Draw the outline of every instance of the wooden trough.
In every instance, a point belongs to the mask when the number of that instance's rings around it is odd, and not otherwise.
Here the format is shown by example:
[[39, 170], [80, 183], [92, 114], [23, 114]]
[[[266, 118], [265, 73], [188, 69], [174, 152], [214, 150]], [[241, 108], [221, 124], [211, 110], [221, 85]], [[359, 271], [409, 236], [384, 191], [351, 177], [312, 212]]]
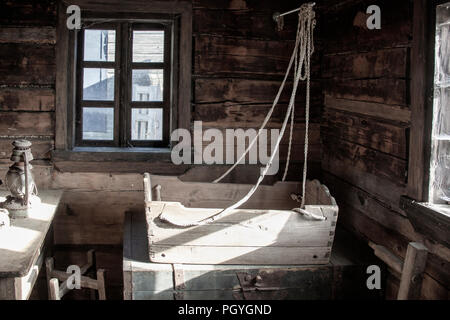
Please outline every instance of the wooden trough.
[[295, 199], [302, 185], [295, 182], [278, 182], [270, 186], [262, 185], [246, 204], [210, 224], [181, 228], [161, 220], [159, 216], [163, 213], [172, 215], [184, 224], [210, 217], [238, 200], [249, 191], [252, 185], [219, 183], [185, 182], [175, 177], [144, 174], [144, 185], [147, 229], [150, 261], [160, 263], [208, 264], [279, 265], [328, 264], [333, 242], [338, 213], [338, 206], [326, 187], [316, 180], [306, 182], [306, 211], [326, 219], [322, 220], [310, 219], [290, 209], [301, 206]]

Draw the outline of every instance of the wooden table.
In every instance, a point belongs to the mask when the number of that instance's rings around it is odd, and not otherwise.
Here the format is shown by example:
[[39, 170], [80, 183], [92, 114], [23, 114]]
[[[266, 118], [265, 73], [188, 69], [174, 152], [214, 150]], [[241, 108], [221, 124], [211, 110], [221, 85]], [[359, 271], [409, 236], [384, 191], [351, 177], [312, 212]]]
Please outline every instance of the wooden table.
[[[28, 218], [23, 218], [11, 219], [11, 226], [9, 227], [0, 229], [0, 299], [13, 300], [25, 300], [29, 298], [31, 292], [43, 263], [44, 257], [44, 244], [62, 195], [62, 191], [52, 190], [40, 190], [39, 195], [41, 203], [32, 208]], [[9, 193], [5, 191], [0, 191], [0, 202], [3, 202]]]
[[195, 300], [264, 299], [270, 300], [277, 299], [305, 299], [309, 300], [326, 299], [380, 299], [384, 296], [382, 290], [368, 290], [366, 283], [368, 276], [366, 272], [367, 266], [379, 263], [372, 260], [373, 254], [367, 258], [355, 248], [355, 242], [341, 236], [336, 238], [329, 264], [323, 265], [288, 265], [284, 266], [266, 265], [227, 265], [211, 264], [207, 265], [154, 263], [149, 261], [149, 256], [145, 217], [144, 212], [126, 213], [124, 230], [123, 263], [124, 300], [154, 300], [191, 299]]

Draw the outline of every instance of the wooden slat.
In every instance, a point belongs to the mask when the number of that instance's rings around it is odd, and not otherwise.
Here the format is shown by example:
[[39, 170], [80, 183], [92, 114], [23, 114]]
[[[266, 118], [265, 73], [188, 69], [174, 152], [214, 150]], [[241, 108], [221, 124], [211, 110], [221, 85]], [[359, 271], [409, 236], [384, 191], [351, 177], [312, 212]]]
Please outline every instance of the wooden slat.
[[407, 106], [407, 98], [406, 81], [401, 79], [371, 79], [369, 80], [329, 80], [324, 89], [325, 94], [331, 95], [335, 98], [379, 103], [391, 105], [396, 105]]
[[[263, 122], [268, 112], [272, 106], [271, 104], [256, 104], [254, 105], [240, 104], [229, 102], [224, 103], [206, 104], [196, 104], [194, 108], [194, 112], [193, 116], [195, 121], [203, 121], [203, 126], [232, 128], [259, 128]], [[279, 104], [275, 109], [267, 125], [268, 128], [275, 127], [280, 127], [286, 114], [287, 108], [287, 104]], [[295, 104], [295, 122], [296, 126], [304, 121], [305, 117], [304, 102], [302, 100]], [[317, 99], [313, 99], [315, 103], [311, 106], [310, 113], [310, 117], [312, 121], [319, 122], [321, 115], [321, 104]]]
[[[215, 76], [231, 74], [235, 75], [242, 74], [249, 75], [280, 76], [284, 76], [289, 63], [294, 46], [294, 42], [263, 40], [253, 40], [245, 39], [198, 35], [195, 38], [195, 74], [206, 75], [210, 74]], [[319, 63], [312, 63], [312, 74], [317, 74]], [[318, 55], [314, 55], [312, 60], [319, 59]]]
[[324, 151], [323, 162], [328, 163], [339, 160], [347, 164], [347, 168], [351, 168], [351, 170], [358, 170], [376, 175], [395, 182], [401, 182], [405, 180], [406, 174], [406, 161], [394, 157], [353, 143], [336, 139], [330, 136], [324, 135], [322, 139], [324, 144]]
[[360, 53], [325, 55], [323, 59], [322, 72], [322, 76], [326, 78], [363, 79], [385, 77], [390, 78], [405, 78], [407, 75], [407, 64], [408, 52], [407, 48], [394, 48]]
[[0, 44], [0, 71], [3, 75], [0, 80], [0, 84], [13, 85], [23, 85], [27, 84], [42, 85], [53, 85], [55, 81], [55, 53], [54, 46], [47, 45], [37, 46], [33, 44]]
[[26, 25], [54, 25], [56, 18], [56, 8], [54, 0], [45, 0], [37, 2], [32, 0], [25, 0], [21, 1], [4, 1], [0, 2], [0, 24], [5, 25], [9, 24]]
[[[215, 103], [228, 101], [238, 103], [257, 104], [272, 104], [277, 94], [282, 81], [258, 80], [224, 78], [220, 79], [199, 79], [195, 80], [195, 103]], [[321, 101], [321, 87], [319, 82], [311, 82], [311, 97], [312, 105], [316, 104], [312, 101]], [[290, 98], [291, 90], [291, 84], [287, 83], [279, 102], [282, 103], [288, 103]], [[298, 89], [297, 101], [301, 104], [304, 100], [305, 84], [300, 82]]]
[[0, 112], [0, 131], [2, 135], [19, 136], [29, 136], [37, 135], [54, 136], [54, 114], [50, 112]]
[[325, 106], [338, 110], [362, 114], [363, 115], [375, 117], [383, 119], [403, 122], [408, 124], [411, 120], [411, 112], [408, 108], [401, 106], [388, 105], [384, 104], [344, 99], [340, 99], [329, 95], [325, 95]]
[[419, 243], [409, 243], [403, 267], [400, 286], [398, 294], [398, 300], [418, 299], [420, 297], [420, 293], [422, 285], [422, 281], [423, 273], [425, 269], [428, 252], [427, 248], [423, 244]]
[[14, 27], [2, 27], [0, 30], [0, 43], [25, 43], [48, 44], [56, 44], [56, 31], [54, 27], [20, 27], [22, 28]]
[[54, 111], [55, 105], [55, 93], [53, 89], [41, 88], [0, 88], [0, 111]]
[[413, 39], [411, 53], [411, 107], [412, 117], [409, 158], [408, 183], [407, 190], [408, 196], [418, 201], [426, 200], [427, 196], [424, 188], [425, 180], [425, 168], [426, 168], [424, 152], [426, 143], [425, 140], [426, 132], [425, 128], [426, 118], [426, 92], [428, 84], [427, 72], [428, 42], [428, 5], [426, 0], [414, 0], [414, 10]]
[[282, 263], [283, 265], [316, 264], [326, 264], [331, 250], [327, 247], [306, 248], [308, 247], [300, 248], [290, 247], [286, 248], [280, 247], [235, 247], [231, 246], [223, 247], [180, 246], [176, 247], [169, 247], [156, 245], [152, 247], [151, 255], [155, 254], [151, 261], [162, 263], [181, 263], [204, 264], [204, 258], [208, 257], [209, 263], [216, 264], [249, 264], [256, 265], [261, 263], [275, 265]]
[[335, 111], [331, 109], [327, 109], [325, 114], [326, 124], [321, 128], [323, 134], [333, 136], [344, 140], [362, 145], [403, 159], [407, 159], [407, 127], [403, 124], [396, 125], [380, 121], [373, 118]]
[[257, 11], [244, 9], [242, 10], [217, 10], [210, 7], [216, 4], [210, 4], [208, 8], [194, 9], [194, 33], [218, 35], [221, 36], [231, 36], [249, 38], [260, 38], [278, 40], [291, 40], [295, 39], [295, 35], [297, 24], [297, 16], [292, 15], [285, 17], [285, 24], [283, 30], [278, 31], [273, 20], [273, 11], [264, 6], [258, 6]]
[[322, 15], [318, 24], [320, 27], [319, 33], [324, 42], [324, 49], [325, 53], [333, 53], [355, 51], [371, 51], [388, 47], [404, 47], [409, 45], [412, 33], [412, 6], [410, 1], [396, 1], [382, 0], [377, 2], [382, 11], [382, 28], [379, 30], [368, 30], [366, 26], [366, 13], [367, 7], [371, 4], [364, 1], [347, 1], [341, 5], [332, 7], [328, 6], [325, 7], [326, 12]]
[[[31, 139], [27, 138], [32, 144], [31, 150], [33, 155], [33, 159], [50, 159], [50, 152], [54, 147], [54, 141], [49, 139]], [[16, 139], [12, 138], [10, 139], [0, 139], [0, 159], [9, 159], [13, 148], [12, 142]]]

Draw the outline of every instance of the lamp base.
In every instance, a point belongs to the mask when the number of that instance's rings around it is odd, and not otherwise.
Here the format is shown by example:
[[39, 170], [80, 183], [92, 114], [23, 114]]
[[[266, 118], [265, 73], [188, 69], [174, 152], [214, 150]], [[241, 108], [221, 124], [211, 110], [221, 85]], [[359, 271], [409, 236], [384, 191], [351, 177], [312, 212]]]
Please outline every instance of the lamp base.
[[30, 197], [28, 205], [24, 205], [22, 199], [13, 197], [8, 195], [5, 202], [0, 203], [0, 208], [6, 209], [9, 213], [9, 217], [13, 219], [18, 218], [26, 218], [29, 216], [29, 212], [33, 206], [39, 204], [41, 201], [39, 197], [32, 195]]

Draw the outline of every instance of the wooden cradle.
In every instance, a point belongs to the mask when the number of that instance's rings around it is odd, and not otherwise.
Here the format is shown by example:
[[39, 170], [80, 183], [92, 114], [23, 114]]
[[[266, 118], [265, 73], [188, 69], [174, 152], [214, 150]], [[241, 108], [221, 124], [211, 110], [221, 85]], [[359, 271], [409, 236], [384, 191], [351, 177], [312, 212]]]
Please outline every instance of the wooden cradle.
[[252, 185], [223, 183], [183, 182], [177, 177], [159, 176], [144, 174], [144, 185], [149, 256], [151, 262], [164, 263], [205, 264], [276, 265], [327, 264], [329, 261], [338, 213], [338, 206], [326, 187], [316, 180], [306, 182], [306, 211], [325, 218], [323, 221], [309, 219], [290, 209], [301, 206], [294, 198], [301, 188], [301, 184], [296, 182], [278, 182], [271, 186], [262, 185], [246, 204], [210, 224], [181, 228], [158, 219], [162, 212], [171, 214], [181, 221], [197, 221], [213, 215], [238, 200], [249, 191]]

